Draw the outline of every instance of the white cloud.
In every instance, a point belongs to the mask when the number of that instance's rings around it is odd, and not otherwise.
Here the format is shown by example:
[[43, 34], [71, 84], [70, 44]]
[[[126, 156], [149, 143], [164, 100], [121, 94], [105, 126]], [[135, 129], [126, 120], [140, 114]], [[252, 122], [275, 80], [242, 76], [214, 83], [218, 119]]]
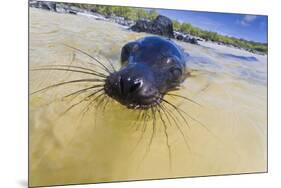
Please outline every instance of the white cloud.
[[251, 15], [247, 15], [243, 17], [243, 19], [238, 21], [238, 23], [239, 23], [244, 26], [247, 26], [251, 24], [251, 22], [253, 22], [257, 17], [258, 16]]
[[250, 15], [246, 15], [244, 18], [244, 19], [246, 22], [250, 22], [254, 21], [257, 17], [258, 16]]

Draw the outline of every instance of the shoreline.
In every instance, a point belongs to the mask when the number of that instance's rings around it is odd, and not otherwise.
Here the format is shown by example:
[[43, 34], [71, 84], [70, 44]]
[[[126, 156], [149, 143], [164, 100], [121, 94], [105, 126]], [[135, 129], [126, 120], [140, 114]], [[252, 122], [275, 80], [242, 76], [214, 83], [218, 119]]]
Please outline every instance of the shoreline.
[[[93, 19], [116, 23], [124, 28], [134, 32], [136, 32], [131, 29], [131, 27], [135, 25], [139, 20], [136, 21], [127, 19], [125, 17], [113, 15], [108, 16], [92, 10], [83, 9], [63, 2], [48, 2], [44, 1], [30, 0], [29, 3], [29, 7], [31, 8], [35, 8], [44, 10], [54, 12], [61, 14], [70, 14], [88, 17]], [[266, 53], [251, 49], [241, 47], [230, 44], [226, 44], [222, 42], [209, 40], [206, 40], [197, 36], [196, 36], [173, 29], [174, 38], [176, 41], [185, 42], [197, 45], [201, 45], [201, 43], [209, 43], [213, 45], [214, 44], [219, 46], [223, 46], [244, 51], [248, 52], [252, 54], [264, 56], [265, 56], [269, 55]], [[143, 21], [147, 21], [149, 20], [145, 20]]]

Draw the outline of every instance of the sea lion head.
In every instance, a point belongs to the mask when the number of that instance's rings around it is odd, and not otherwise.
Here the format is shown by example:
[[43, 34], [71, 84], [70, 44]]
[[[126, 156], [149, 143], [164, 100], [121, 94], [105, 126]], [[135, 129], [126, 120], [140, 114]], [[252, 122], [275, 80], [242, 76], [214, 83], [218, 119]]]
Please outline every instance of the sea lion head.
[[151, 36], [152, 37], [147, 37], [131, 42], [130, 42], [123, 46], [121, 54], [121, 61], [122, 67], [120, 70], [110, 74], [107, 78], [105, 84], [105, 90], [106, 94], [129, 108], [148, 108], [156, 105], [160, 103], [162, 98], [167, 92], [176, 88], [185, 78], [185, 58], [181, 49], [174, 43], [170, 40], [159, 37]]

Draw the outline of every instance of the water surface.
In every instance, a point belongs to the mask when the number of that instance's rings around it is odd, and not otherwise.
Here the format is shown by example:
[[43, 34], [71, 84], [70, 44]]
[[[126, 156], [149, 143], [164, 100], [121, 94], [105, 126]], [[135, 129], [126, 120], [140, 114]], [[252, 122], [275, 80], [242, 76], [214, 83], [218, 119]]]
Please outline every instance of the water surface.
[[[81, 104], [63, 115], [60, 114], [80, 98], [69, 100], [61, 97], [80, 88], [89, 86], [89, 83], [68, 85], [30, 96], [29, 104], [30, 116], [29, 123], [30, 185], [40, 185], [82, 183], [173, 177], [259, 172], [265, 171], [267, 156], [266, 150], [267, 120], [267, 57], [228, 47], [203, 42], [200, 46], [181, 42], [176, 42], [189, 54], [188, 63], [188, 69], [192, 70], [191, 75], [183, 84], [181, 89], [177, 93], [193, 99], [203, 106], [195, 105], [182, 99], [167, 98], [191, 116], [185, 116], [189, 123], [190, 128], [185, 125], [182, 119], [178, 118], [185, 136], [185, 140], [176, 125], [167, 127], [168, 139], [159, 118], [156, 121], [156, 131], [152, 143], [148, 148], [152, 132], [152, 125], [150, 120], [144, 134], [139, 118], [139, 112], [126, 109], [113, 101], [104, 109], [98, 109], [94, 106], [88, 109], [86, 104]], [[131, 32], [116, 24], [82, 16], [59, 14], [31, 8], [30, 13], [30, 68], [46, 65], [61, 64], [85, 66], [94, 68], [87, 63], [94, 63], [90, 58], [65, 46], [67, 44], [86, 51], [104, 62], [109, 61], [113, 62], [116, 67], [120, 67], [119, 59], [122, 46], [129, 41], [134, 40], [149, 34]], [[88, 76], [69, 72], [49, 71], [30, 71], [30, 93], [54, 83], [74, 79], [86, 78]], [[239, 57], [251, 57], [249, 60]], [[170, 145], [171, 156], [169, 158], [169, 150]]]

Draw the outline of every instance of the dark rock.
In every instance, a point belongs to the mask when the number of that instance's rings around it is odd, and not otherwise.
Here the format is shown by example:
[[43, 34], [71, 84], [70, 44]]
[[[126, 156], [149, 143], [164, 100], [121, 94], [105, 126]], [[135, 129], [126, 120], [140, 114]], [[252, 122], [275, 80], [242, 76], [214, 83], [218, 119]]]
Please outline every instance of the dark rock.
[[67, 13], [67, 11], [68, 7], [61, 3], [57, 3], [59, 4], [56, 4], [56, 12], [61, 13]]
[[40, 1], [38, 2], [40, 7], [40, 8], [51, 11], [56, 11], [56, 4], [57, 3], [53, 2]]
[[144, 20], [137, 20], [136, 24], [131, 27], [132, 30], [136, 32], [150, 32], [150, 28], [152, 27], [152, 23], [150, 21]]
[[198, 43], [197, 39], [193, 38], [192, 37], [189, 41], [189, 43], [194, 44], [198, 44]]
[[186, 35], [183, 39], [184, 42], [189, 42], [190, 40], [191, 39], [187, 36]]
[[35, 0], [30, 0], [29, 3], [30, 7], [40, 8], [39, 7], [39, 3]]
[[56, 2], [40, 1], [33, 0], [29, 2], [29, 3], [31, 7], [40, 8], [46, 10], [52, 11], [56, 11]]
[[174, 35], [176, 39], [182, 41], [193, 44], [198, 44], [198, 41], [202, 41], [202, 39], [198, 37], [195, 37], [189, 34], [180, 32], [178, 31], [174, 31]]
[[173, 32], [173, 26], [172, 21], [168, 18], [164, 16], [159, 15], [153, 22], [154, 30], [156, 33], [160, 33], [161, 35], [166, 36], [172, 38], [174, 37]]
[[193, 44], [198, 44], [198, 42], [196, 38], [187, 36], [182, 40], [185, 42]]
[[159, 35], [165, 36], [170, 38], [174, 38], [172, 21], [168, 18], [164, 16], [160, 15], [153, 21], [143, 20], [138, 20], [135, 25], [134, 25], [130, 28], [134, 31], [139, 32], [146, 32]]
[[68, 11], [71, 15], [72, 14], [76, 15], [78, 13], [75, 11], [70, 10]]
[[177, 35], [176, 38], [178, 40], [183, 40], [184, 38], [184, 36], [182, 35]]
[[87, 11], [83, 9], [73, 6], [70, 6], [69, 8], [69, 12], [72, 11], [72, 12], [76, 12], [76, 14], [80, 12], [81, 13], [86, 13]]
[[174, 37], [178, 40], [183, 40], [185, 36], [185, 34], [178, 31], [174, 31]]

